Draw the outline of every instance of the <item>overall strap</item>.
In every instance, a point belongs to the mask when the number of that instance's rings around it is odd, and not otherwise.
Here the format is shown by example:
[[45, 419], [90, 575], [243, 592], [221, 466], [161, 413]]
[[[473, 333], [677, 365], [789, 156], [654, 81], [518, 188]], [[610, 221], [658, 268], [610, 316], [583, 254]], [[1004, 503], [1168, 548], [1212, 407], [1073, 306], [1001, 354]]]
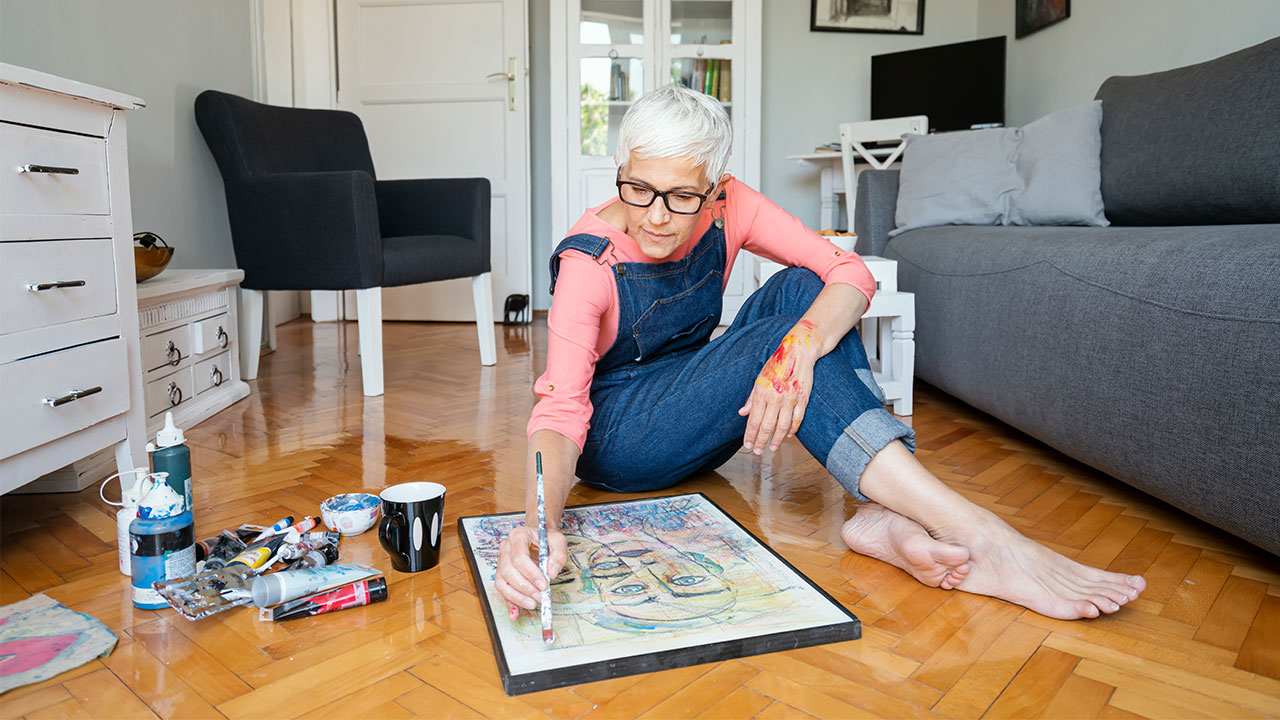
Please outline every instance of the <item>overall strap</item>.
[[607, 238], [592, 235], [583, 233], [569, 236], [562, 240], [553, 252], [549, 261], [550, 279], [550, 293], [554, 294], [560, 263], [560, 254], [564, 251], [570, 249], [585, 253], [598, 262], [603, 262], [601, 258], [612, 242]]

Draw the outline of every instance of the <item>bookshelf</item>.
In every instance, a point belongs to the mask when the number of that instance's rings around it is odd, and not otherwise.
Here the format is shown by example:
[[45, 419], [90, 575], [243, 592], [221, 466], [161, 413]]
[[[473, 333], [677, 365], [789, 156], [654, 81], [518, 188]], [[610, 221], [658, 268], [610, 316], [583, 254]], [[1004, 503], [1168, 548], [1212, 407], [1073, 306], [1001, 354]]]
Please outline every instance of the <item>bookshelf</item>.
[[[760, 104], [762, 0], [567, 0], [552, 3], [551, 33], [552, 217], [553, 243], [558, 241], [587, 208], [600, 204], [616, 193], [614, 160], [619, 126], [628, 108], [647, 90], [673, 82], [702, 91], [716, 98], [729, 114], [735, 135], [729, 173], [758, 189], [760, 170]], [[729, 322], [755, 286], [754, 259], [743, 254], [732, 272], [726, 292], [724, 322]]]

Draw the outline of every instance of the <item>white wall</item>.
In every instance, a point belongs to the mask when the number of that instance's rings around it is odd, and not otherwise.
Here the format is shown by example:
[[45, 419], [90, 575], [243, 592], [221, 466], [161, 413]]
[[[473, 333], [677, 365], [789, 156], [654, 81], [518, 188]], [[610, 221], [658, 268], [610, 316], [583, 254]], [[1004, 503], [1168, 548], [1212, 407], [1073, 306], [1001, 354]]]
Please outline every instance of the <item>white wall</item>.
[[816, 146], [839, 140], [837, 124], [870, 119], [870, 59], [872, 55], [976, 39], [977, 35], [977, 0], [928, 0], [923, 35], [810, 32], [810, 2], [766, 0], [764, 6], [762, 114], [762, 181], [759, 190], [784, 209], [815, 228], [819, 220], [818, 171], [784, 159], [786, 155], [812, 152]]
[[142, 98], [148, 107], [129, 113], [129, 161], [134, 229], [155, 231], [176, 249], [171, 266], [181, 268], [235, 267], [221, 177], [194, 121], [193, 104], [197, 93], [212, 88], [250, 97], [253, 93], [251, 2], [246, 0], [0, 0], [0, 61], [112, 89]]
[[1007, 34], [1006, 122], [1020, 126], [1054, 111], [1092, 100], [1103, 80], [1113, 75], [1138, 75], [1205, 61], [1280, 36], [1280, 3], [1275, 0], [1230, 0], [1210, 4], [1199, 0], [1073, 0], [1069, 19], [1018, 40], [1014, 39], [1015, 0], [977, 0], [977, 37]]

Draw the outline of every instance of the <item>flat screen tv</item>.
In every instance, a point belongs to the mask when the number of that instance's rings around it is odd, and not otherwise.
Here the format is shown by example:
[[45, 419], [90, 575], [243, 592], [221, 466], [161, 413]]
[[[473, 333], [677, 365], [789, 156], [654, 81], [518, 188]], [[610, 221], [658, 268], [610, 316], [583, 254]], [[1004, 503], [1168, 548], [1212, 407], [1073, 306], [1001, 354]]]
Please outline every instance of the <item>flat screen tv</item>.
[[874, 56], [871, 60], [871, 120], [926, 114], [932, 133], [1004, 124], [1005, 65], [1006, 37], [998, 36], [979, 40]]

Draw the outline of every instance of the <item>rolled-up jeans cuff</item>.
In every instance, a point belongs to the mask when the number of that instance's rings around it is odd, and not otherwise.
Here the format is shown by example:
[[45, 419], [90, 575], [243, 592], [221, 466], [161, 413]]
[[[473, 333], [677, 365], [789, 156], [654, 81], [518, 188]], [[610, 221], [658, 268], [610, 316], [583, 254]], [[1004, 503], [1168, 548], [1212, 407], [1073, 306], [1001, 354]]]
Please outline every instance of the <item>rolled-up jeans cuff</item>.
[[915, 435], [913, 430], [895, 418], [883, 408], [875, 408], [865, 412], [840, 433], [828, 454], [825, 466], [844, 488], [859, 501], [871, 501], [859, 491], [860, 479], [871, 459], [892, 441], [899, 440], [914, 454], [915, 448]]

